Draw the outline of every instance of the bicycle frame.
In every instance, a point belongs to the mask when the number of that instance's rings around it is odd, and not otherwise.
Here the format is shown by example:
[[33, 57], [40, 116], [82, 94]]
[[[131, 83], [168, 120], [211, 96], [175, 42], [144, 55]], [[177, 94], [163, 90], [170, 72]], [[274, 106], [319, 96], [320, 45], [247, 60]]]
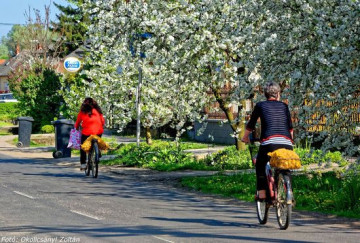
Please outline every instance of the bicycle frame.
[[[268, 162], [265, 169], [266, 170], [266, 174], [269, 192], [272, 202], [275, 204], [278, 199], [278, 189], [277, 180], [280, 173], [287, 174], [287, 173], [283, 172], [286, 170], [274, 169], [274, 172], [272, 169], [269, 162]], [[290, 181], [286, 180], [286, 190], [287, 194], [286, 196], [287, 200], [287, 204], [292, 204], [293, 198], [292, 194], [292, 190]], [[273, 175], [274, 173], [274, 177]]]
[[267, 162], [265, 169], [267, 180], [269, 192], [270, 197], [272, 201], [276, 200], [277, 196], [277, 185], [276, 187], [275, 182], [270, 164], [271, 163]]

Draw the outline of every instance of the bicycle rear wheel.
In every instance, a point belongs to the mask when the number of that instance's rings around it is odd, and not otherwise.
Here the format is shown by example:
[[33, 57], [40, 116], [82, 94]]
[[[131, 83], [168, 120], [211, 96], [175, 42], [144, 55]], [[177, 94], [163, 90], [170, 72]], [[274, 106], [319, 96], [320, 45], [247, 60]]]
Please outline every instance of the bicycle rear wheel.
[[89, 163], [93, 178], [97, 178], [98, 174], [98, 169], [99, 155], [99, 151], [97, 142], [94, 141], [92, 145], [92, 148], [89, 155]]
[[291, 186], [290, 181], [290, 177], [284, 173], [280, 172], [278, 176], [277, 185], [277, 195], [276, 212], [277, 220], [280, 227], [280, 229], [285, 230], [287, 229], [289, 225], [291, 220], [292, 206], [291, 199], [288, 198], [288, 191], [292, 189], [287, 187]]
[[257, 215], [259, 223], [262, 224], [266, 224], [268, 219], [269, 207], [268, 202], [267, 204], [266, 200], [261, 200], [257, 199], [256, 202]]

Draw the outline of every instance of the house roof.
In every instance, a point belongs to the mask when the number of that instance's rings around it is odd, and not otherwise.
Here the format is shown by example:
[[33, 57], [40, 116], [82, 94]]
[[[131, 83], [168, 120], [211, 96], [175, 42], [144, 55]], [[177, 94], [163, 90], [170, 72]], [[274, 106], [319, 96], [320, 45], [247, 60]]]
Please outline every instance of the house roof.
[[65, 59], [69, 57], [75, 57], [79, 59], [83, 59], [85, 57], [86, 51], [87, 53], [90, 49], [85, 45], [79, 47], [78, 48], [65, 57]]
[[23, 51], [21, 52], [15, 56], [6, 61], [3, 65], [0, 65], [0, 76], [5, 76], [7, 77], [10, 73], [12, 69], [16, 67], [22, 62], [25, 57], [26, 59], [27, 52], [25, 51]]
[[1, 65], [0, 66], [0, 77], [3, 76], [8, 76], [8, 75], [11, 70], [9, 63], [9, 61], [7, 61], [7, 62]]

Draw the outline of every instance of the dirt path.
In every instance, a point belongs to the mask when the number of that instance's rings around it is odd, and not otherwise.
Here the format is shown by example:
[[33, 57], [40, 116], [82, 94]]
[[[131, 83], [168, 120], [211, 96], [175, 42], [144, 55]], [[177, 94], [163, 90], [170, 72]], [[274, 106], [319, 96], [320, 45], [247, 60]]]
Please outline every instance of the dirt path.
[[[0, 136], [0, 150], [2, 154], [5, 154], [12, 157], [19, 158], [53, 158], [52, 156], [52, 152], [53, 146], [34, 148], [17, 148], [14, 144], [10, 144], [13, 139], [19, 137], [16, 135], [7, 135], [5, 136]], [[49, 136], [47, 137], [54, 136], [51, 134], [49, 135], [45, 134], [40, 136]]]

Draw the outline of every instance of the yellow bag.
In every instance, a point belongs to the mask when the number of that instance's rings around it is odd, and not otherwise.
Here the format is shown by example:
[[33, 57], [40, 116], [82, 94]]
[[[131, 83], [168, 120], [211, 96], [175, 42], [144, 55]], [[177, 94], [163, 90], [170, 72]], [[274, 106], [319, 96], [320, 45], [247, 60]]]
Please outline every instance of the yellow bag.
[[270, 161], [270, 165], [277, 168], [282, 169], [299, 169], [301, 166], [300, 158], [299, 157], [294, 151], [282, 148], [283, 149], [278, 149], [273, 152], [269, 152], [268, 154], [271, 158]]
[[91, 147], [91, 143], [92, 139], [97, 139], [98, 143], [98, 146], [100, 150], [105, 150], [105, 151], [109, 149], [109, 147], [108, 143], [107, 143], [98, 136], [96, 135], [92, 135], [88, 137], [81, 146], [81, 149], [85, 151], [87, 153], [89, 153]]

